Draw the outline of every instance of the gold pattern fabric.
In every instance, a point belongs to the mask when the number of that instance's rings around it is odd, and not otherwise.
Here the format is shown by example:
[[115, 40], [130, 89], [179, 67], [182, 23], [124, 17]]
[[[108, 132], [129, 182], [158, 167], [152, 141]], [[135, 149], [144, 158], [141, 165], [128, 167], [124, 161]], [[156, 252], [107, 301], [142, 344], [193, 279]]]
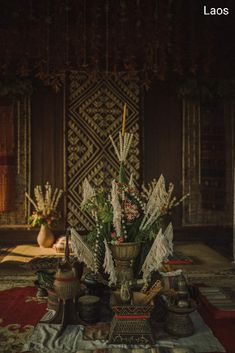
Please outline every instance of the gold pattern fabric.
[[129, 155], [128, 162], [126, 167], [127, 175], [133, 173], [134, 179], [138, 182], [140, 175], [139, 146], [140, 131], [139, 122], [140, 96], [139, 81], [137, 76], [131, 77], [131, 79], [124, 73], [114, 77], [103, 74], [93, 80], [84, 73], [73, 72], [70, 74], [69, 87], [68, 107], [67, 128], [67, 154], [66, 158], [67, 178], [67, 219], [69, 225], [78, 227], [79, 230], [90, 230], [93, 222], [90, 216], [80, 210], [80, 206], [82, 199], [82, 183], [86, 177], [94, 188], [102, 187], [110, 189], [112, 179], [118, 177], [119, 165], [110, 140], [109, 135], [111, 134], [115, 141], [118, 141], [118, 134], [122, 126], [122, 116], [124, 103], [127, 103], [127, 110], [126, 131], [134, 133], [133, 143]]

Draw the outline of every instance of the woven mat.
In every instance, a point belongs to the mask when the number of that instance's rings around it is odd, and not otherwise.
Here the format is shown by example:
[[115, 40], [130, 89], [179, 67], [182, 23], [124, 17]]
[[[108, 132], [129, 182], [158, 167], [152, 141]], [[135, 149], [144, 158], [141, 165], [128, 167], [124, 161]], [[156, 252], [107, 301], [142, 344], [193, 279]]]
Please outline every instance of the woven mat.
[[63, 254], [57, 253], [56, 253], [55, 249], [51, 248], [41, 248], [37, 245], [19, 245], [14, 248], [2, 259], [1, 263], [10, 262], [27, 263], [31, 261], [36, 258], [42, 258], [55, 257], [57, 258], [63, 256]]
[[64, 254], [58, 253], [52, 248], [41, 248], [37, 245], [19, 245], [9, 251], [8, 251], [7, 255], [1, 260], [1, 265], [7, 266], [13, 264], [17, 265], [26, 270], [36, 271], [43, 269], [54, 269], [57, 267], [59, 259], [64, 256]]

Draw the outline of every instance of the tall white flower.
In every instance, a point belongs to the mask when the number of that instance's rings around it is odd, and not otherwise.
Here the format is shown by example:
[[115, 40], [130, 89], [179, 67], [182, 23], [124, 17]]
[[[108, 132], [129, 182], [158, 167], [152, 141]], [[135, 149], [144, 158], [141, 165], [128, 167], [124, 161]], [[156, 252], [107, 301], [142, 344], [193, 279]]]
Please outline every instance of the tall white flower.
[[125, 132], [123, 136], [121, 132], [119, 132], [119, 150], [113, 139], [111, 135], [109, 136], [113, 146], [116, 154], [118, 158], [119, 162], [123, 163], [126, 161], [129, 150], [132, 142], [133, 136], [133, 134], [131, 133], [127, 133]]
[[44, 216], [50, 215], [51, 211], [56, 211], [57, 206], [60, 199], [63, 193], [63, 190], [61, 189], [56, 188], [53, 194], [52, 190], [52, 186], [51, 186], [48, 181], [45, 186], [45, 193], [43, 193], [42, 188], [42, 187], [38, 185], [34, 188], [35, 202], [26, 191], [25, 196], [26, 194], [26, 196], [37, 212], [41, 212]]
[[121, 235], [121, 219], [122, 213], [121, 206], [119, 200], [118, 192], [118, 188], [117, 184], [115, 180], [113, 180], [112, 183], [111, 199], [111, 203], [113, 208], [113, 224], [116, 231], [117, 237], [120, 237]]

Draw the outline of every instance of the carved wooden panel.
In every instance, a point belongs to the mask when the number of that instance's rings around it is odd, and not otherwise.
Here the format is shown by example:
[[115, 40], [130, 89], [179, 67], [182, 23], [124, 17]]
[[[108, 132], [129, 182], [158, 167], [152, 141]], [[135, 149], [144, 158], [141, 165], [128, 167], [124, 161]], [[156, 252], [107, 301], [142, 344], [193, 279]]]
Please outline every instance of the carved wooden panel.
[[226, 175], [228, 172], [226, 168], [226, 119], [224, 113], [224, 107], [222, 103], [218, 103], [214, 104], [205, 104], [201, 105], [201, 111], [200, 116], [201, 124], [201, 132], [200, 130], [201, 138], [200, 150], [201, 160], [200, 166], [201, 182], [201, 198], [202, 208], [206, 210], [214, 210], [223, 211], [226, 207], [226, 194], [227, 190]]
[[190, 197], [183, 207], [183, 225], [231, 225], [232, 221], [232, 209], [233, 195], [232, 184], [233, 153], [234, 143], [233, 139], [234, 129], [234, 121], [233, 104], [226, 102], [216, 102], [200, 105], [199, 101], [188, 100], [183, 101], [183, 150], [182, 159], [183, 193], [190, 193]]

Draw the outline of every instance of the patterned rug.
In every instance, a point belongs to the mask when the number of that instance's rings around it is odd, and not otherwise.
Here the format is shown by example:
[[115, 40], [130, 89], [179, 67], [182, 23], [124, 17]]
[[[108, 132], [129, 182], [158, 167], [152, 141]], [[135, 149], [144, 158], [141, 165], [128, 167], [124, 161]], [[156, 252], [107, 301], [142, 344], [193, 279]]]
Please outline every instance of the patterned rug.
[[17, 270], [15, 270], [14, 273], [10, 273], [10, 272], [5, 274], [1, 273], [0, 276], [0, 291], [3, 291], [8, 289], [17, 288], [21, 288], [29, 286], [34, 286], [34, 281], [36, 280], [36, 276], [34, 273], [22, 274], [17, 274]]
[[36, 288], [32, 287], [26, 287], [22, 288], [16, 288], [3, 291], [0, 292], [0, 353], [17, 353], [21, 351], [23, 346], [33, 331], [34, 327], [45, 313], [46, 311], [46, 303], [37, 299], [36, 294]]

